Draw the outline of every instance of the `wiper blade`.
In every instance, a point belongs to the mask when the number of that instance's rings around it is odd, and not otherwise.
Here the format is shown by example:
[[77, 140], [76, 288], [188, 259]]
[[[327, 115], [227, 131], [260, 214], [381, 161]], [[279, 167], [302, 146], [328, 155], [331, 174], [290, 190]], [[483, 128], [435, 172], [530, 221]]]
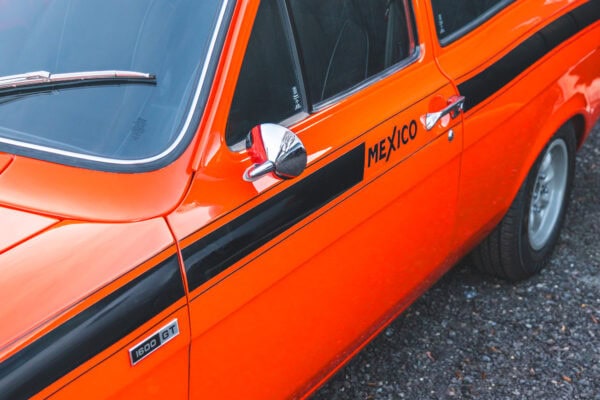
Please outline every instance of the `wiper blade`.
[[147, 73], [132, 71], [108, 70], [100, 71], [89, 71], [53, 74], [47, 71], [42, 71], [30, 72], [23, 74], [4, 76], [0, 77], [0, 93], [18, 91], [31, 88], [64, 85], [68, 86], [73, 85], [103, 83], [137, 83], [156, 84], [156, 75]]

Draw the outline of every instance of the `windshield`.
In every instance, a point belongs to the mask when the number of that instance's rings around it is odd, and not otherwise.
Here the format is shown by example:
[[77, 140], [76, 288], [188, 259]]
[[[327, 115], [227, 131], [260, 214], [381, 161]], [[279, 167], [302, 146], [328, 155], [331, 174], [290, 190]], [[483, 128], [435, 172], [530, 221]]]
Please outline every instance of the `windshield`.
[[165, 158], [185, 142], [184, 138], [199, 99], [210, 56], [224, 12], [223, 2], [202, 0], [0, 0], [0, 77], [42, 71], [57, 75], [93, 71], [142, 71], [155, 77], [154, 84], [141, 84], [124, 80], [91, 84], [39, 88], [23, 93], [0, 93], [0, 151], [16, 153], [78, 165], [85, 162], [111, 164], [119, 166], [143, 165]]

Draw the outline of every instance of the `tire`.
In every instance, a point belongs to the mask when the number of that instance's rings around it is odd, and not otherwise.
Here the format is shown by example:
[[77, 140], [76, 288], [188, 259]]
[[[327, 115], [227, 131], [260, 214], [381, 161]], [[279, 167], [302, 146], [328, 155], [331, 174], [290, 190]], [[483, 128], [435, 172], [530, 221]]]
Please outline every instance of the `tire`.
[[546, 265], [559, 237], [568, 205], [574, 177], [576, 144], [576, 136], [572, 123], [567, 123], [554, 135], [538, 157], [520, 188], [514, 200], [506, 214], [498, 225], [491, 233], [471, 254], [472, 261], [480, 271], [511, 281], [518, 281], [529, 277], [537, 273]]

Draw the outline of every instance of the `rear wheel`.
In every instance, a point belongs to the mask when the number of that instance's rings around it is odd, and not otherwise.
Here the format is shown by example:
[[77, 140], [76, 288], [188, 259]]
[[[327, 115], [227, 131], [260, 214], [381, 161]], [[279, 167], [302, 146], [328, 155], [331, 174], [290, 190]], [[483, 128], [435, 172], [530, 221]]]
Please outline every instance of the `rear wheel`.
[[515, 281], [530, 277], [544, 267], [558, 239], [568, 204], [573, 181], [575, 162], [576, 139], [573, 124], [567, 123], [551, 139], [535, 162], [506, 215], [495, 229], [472, 253], [473, 262], [482, 271], [508, 280]]

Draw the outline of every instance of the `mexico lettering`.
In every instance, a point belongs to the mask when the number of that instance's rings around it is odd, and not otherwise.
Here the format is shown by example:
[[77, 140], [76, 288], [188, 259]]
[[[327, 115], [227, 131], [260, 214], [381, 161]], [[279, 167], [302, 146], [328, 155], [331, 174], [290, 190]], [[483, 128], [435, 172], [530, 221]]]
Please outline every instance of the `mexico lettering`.
[[395, 125], [393, 129], [392, 134], [376, 143], [368, 149], [368, 159], [367, 166], [369, 167], [381, 161], [389, 162], [391, 155], [402, 147], [408, 144], [416, 139], [418, 132], [418, 126], [416, 121], [412, 120], [409, 124], [406, 124], [400, 128]]

